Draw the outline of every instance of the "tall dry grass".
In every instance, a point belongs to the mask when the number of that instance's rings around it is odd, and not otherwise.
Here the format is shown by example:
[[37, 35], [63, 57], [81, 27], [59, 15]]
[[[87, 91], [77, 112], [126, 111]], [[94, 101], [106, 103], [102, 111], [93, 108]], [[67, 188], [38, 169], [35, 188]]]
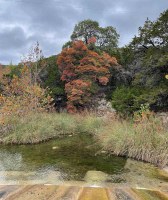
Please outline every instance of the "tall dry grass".
[[109, 119], [104, 119], [97, 117], [93, 114], [88, 113], [71, 115], [66, 113], [39, 113], [35, 114], [31, 113], [26, 116], [22, 117], [9, 117], [8, 121], [9, 127], [0, 133], [0, 142], [6, 144], [31, 144], [43, 142], [48, 140], [54, 138], [76, 134], [87, 134], [94, 135], [95, 141], [105, 150], [110, 154], [114, 154], [120, 156], [124, 156], [152, 163], [158, 166], [163, 167], [168, 165], [168, 130], [164, 127], [159, 119], [154, 117], [146, 118], [142, 120], [135, 123], [135, 122], [129, 120]]
[[64, 113], [59, 114], [57, 113], [30, 113], [26, 116], [22, 117], [18, 117], [14, 116], [9, 118], [7, 124], [10, 124], [10, 127], [3, 133], [0, 134], [0, 139], [1, 143], [10, 144], [32, 144], [41, 142], [57, 137], [69, 135], [85, 133], [86, 134], [91, 134], [99, 129], [102, 124], [101, 120], [93, 115], [81, 116], [83, 115], [72, 115]]
[[129, 157], [135, 159], [144, 161], [149, 162], [161, 167], [168, 165], [168, 130], [163, 126], [161, 121], [154, 117], [149, 118], [138, 123], [134, 123], [130, 121], [122, 121], [114, 120], [109, 123], [108, 126], [101, 128], [97, 134], [94, 134], [96, 138], [102, 146], [102, 148], [112, 154]]

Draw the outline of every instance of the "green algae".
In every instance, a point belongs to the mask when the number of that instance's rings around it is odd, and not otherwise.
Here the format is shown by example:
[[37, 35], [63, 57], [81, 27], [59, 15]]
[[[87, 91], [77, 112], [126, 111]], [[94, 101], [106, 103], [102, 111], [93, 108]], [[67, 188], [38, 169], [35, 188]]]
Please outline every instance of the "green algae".
[[145, 186], [143, 187], [150, 186], [154, 187], [160, 184], [161, 181], [164, 185], [166, 183], [165, 176], [159, 174], [157, 168], [147, 163], [140, 162], [125, 158], [114, 156], [109, 156], [105, 154], [99, 154], [96, 152], [101, 152], [101, 147], [94, 143], [93, 139], [90, 135], [82, 134], [65, 137], [49, 141], [45, 143], [33, 145], [0, 145], [0, 182], [3, 183], [7, 182], [14, 183], [24, 181], [29, 183], [36, 180], [37, 183], [50, 183], [54, 184], [60, 181], [84, 181], [85, 174], [89, 171], [100, 171], [106, 173], [108, 177], [107, 183], [117, 183]]

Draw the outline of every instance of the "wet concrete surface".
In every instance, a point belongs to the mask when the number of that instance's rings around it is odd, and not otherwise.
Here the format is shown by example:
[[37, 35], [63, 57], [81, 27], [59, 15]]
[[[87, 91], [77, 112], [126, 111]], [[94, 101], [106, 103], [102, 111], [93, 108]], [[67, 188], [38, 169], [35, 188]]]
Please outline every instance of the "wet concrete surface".
[[137, 188], [124, 187], [119, 184], [114, 184], [114, 186], [108, 187], [88, 187], [82, 186], [79, 182], [79, 186], [76, 182], [76, 185], [67, 185], [69, 184], [63, 185], [1, 185], [0, 188], [0, 200], [168, 200], [168, 187], [164, 189], [160, 190], [159, 189]]

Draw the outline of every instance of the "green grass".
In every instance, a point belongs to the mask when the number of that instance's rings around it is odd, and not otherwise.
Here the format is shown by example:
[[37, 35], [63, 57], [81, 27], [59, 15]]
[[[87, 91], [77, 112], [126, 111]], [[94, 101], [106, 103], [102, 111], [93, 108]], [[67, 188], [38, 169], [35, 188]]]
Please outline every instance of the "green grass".
[[121, 122], [116, 120], [112, 121], [109, 125], [98, 131], [100, 132], [96, 134], [95, 137], [102, 146], [102, 148], [112, 154], [129, 157], [138, 160], [149, 162], [161, 167], [168, 165], [168, 132], [157, 119], [154, 118], [149, 120], [144, 121], [138, 124], [134, 124], [129, 121], [123, 121]]
[[91, 134], [97, 130], [97, 128], [101, 126], [101, 120], [91, 115], [86, 116], [84, 117], [79, 115], [75, 115], [52, 113], [39, 113], [37, 114], [32, 114], [22, 118], [15, 117], [9, 119], [8, 124], [10, 124], [10, 128], [6, 133], [1, 135], [0, 139], [2, 143], [9, 144], [30, 144], [39, 143], [45, 141], [46, 141], [52, 138], [81, 133], [84, 133]]

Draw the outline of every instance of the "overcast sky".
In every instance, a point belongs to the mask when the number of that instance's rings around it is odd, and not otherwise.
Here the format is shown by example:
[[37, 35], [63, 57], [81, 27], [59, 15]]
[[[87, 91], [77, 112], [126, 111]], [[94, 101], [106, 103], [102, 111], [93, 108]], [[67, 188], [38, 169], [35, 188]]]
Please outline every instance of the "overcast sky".
[[22, 55], [26, 53], [35, 42], [39, 41], [45, 57], [59, 53], [63, 44], [68, 41], [75, 25], [78, 22], [85, 19], [90, 19], [98, 21], [101, 26], [111, 26], [115, 27], [120, 35], [120, 39], [119, 42], [120, 46], [127, 44], [137, 32], [139, 26], [142, 26], [147, 17], [152, 20], [155, 20], [159, 15], [162, 12], [168, 8], [168, 0], [0, 0], [0, 63], [5, 64], [9, 64], [12, 60], [13, 64], [19, 62]]

